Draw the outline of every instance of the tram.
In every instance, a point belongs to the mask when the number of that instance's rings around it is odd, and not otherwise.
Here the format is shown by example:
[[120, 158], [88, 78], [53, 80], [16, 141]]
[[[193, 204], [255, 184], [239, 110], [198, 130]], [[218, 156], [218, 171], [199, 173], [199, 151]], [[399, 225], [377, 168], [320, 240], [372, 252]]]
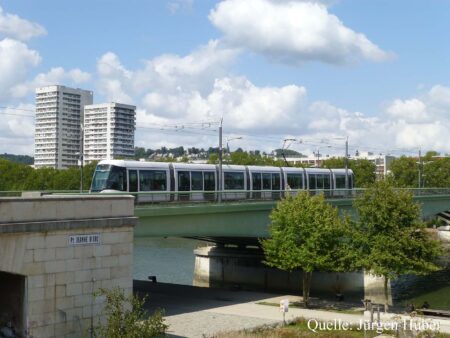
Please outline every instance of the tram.
[[[216, 200], [219, 192], [219, 184], [218, 179], [220, 170], [218, 165], [157, 162], [148, 162], [121, 160], [103, 160], [98, 163], [94, 174], [90, 192], [105, 192], [154, 193], [152, 194], [137, 194], [142, 203], [147, 199], [155, 202], [187, 199], [192, 201], [211, 200]], [[223, 189], [220, 193], [221, 198], [229, 200], [252, 199], [279, 199], [283, 191], [290, 191], [293, 195], [299, 190], [322, 191], [337, 195], [346, 188], [346, 181], [351, 190], [354, 185], [354, 176], [352, 170], [347, 170], [347, 179], [345, 169], [299, 168], [289, 167], [254, 166], [237, 165], [222, 165], [222, 172]]]

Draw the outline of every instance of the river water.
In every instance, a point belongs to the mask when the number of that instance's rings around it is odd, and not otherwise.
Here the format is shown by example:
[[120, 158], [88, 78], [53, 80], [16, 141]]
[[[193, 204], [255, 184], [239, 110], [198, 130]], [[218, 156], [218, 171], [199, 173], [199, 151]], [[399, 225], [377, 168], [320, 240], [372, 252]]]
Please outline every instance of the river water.
[[149, 275], [156, 276], [157, 280], [161, 282], [188, 285], [192, 286], [195, 260], [193, 250], [198, 247], [208, 245], [205, 242], [181, 238], [172, 238], [135, 238], [134, 245], [134, 279], [147, 280]]

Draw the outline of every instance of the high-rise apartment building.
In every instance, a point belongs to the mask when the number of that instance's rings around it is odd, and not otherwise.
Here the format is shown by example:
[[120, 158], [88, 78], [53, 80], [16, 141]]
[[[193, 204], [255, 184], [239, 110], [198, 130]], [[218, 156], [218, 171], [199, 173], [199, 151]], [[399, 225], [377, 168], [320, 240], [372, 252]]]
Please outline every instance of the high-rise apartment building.
[[105, 103], [85, 106], [84, 111], [84, 163], [87, 164], [95, 160], [131, 158], [134, 156], [134, 137], [136, 108], [135, 106], [117, 103]]
[[78, 165], [81, 148], [81, 125], [83, 118], [84, 105], [93, 104], [93, 92], [80, 89], [76, 89], [58, 85], [36, 88], [36, 110], [35, 133], [35, 168], [51, 167], [60, 169]]

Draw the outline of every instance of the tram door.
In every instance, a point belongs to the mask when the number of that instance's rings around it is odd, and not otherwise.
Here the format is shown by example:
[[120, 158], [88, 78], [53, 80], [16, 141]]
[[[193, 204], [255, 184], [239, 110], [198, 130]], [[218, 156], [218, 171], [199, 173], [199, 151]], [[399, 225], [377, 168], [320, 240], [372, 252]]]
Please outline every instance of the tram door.
[[138, 181], [137, 170], [130, 170], [128, 171], [129, 185], [129, 192], [137, 192], [138, 190]]

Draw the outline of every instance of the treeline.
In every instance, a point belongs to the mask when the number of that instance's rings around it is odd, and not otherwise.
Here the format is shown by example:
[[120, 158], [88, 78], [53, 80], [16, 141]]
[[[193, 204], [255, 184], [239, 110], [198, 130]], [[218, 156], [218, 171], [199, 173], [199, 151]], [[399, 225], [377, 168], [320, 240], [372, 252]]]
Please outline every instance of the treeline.
[[0, 154], [0, 159], [4, 159], [9, 161], [22, 164], [31, 165], [34, 163], [34, 158], [30, 156], [26, 155], [18, 155], [3, 153], [5, 154]]
[[[157, 159], [163, 157], [177, 158], [190, 157], [194, 157], [200, 159], [208, 159], [212, 155], [218, 155], [219, 151], [219, 147], [210, 147], [206, 149], [193, 147], [185, 148], [181, 146], [173, 148], [162, 147], [158, 149], [146, 149], [142, 147], [135, 147], [135, 160], [143, 159]], [[305, 157], [304, 155], [296, 151], [288, 149], [275, 149], [270, 153], [278, 157], [282, 156], [283, 152], [286, 157]], [[267, 155], [267, 153], [256, 150], [252, 150], [247, 153], [253, 155]], [[237, 148], [235, 153], [245, 153], [245, 151], [241, 148]], [[224, 153], [227, 154], [226, 144], [224, 144]]]
[[403, 156], [393, 161], [390, 167], [392, 180], [397, 187], [418, 188], [420, 183], [420, 187], [430, 188], [431, 187], [450, 187], [450, 157], [436, 157], [431, 154], [433, 153], [429, 153], [420, 161], [416, 158]]
[[[44, 190], [80, 190], [80, 168], [76, 167], [67, 169], [55, 169], [49, 168], [35, 169], [27, 165], [12, 162], [4, 159], [0, 159], [0, 191], [26, 191], [35, 190], [39, 191]], [[96, 164], [92, 163], [83, 167], [83, 190], [89, 190]]]

